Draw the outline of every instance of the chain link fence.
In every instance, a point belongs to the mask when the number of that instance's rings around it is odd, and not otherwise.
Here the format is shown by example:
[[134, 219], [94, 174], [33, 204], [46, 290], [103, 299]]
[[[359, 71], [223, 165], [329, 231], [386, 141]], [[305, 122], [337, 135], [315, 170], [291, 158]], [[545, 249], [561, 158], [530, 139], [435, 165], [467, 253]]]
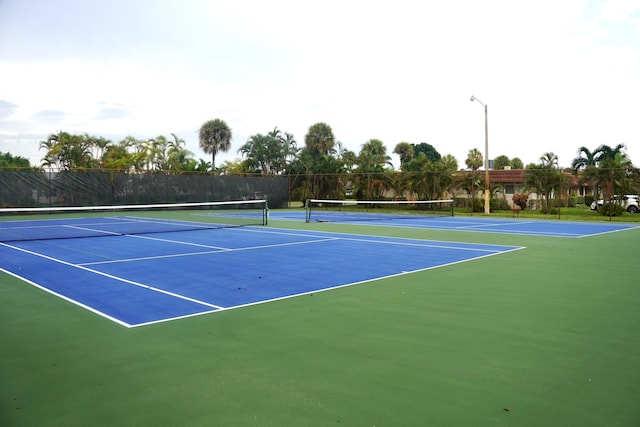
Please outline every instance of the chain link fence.
[[[408, 172], [388, 171], [377, 173], [306, 174], [269, 176], [255, 175], [213, 175], [205, 173], [168, 174], [150, 173], [130, 173], [95, 171], [60, 172], [40, 170], [0, 170], [0, 207], [45, 207], [144, 204], [266, 199], [272, 209], [304, 204], [305, 199], [419, 200], [454, 199], [457, 207], [476, 211], [482, 209], [485, 171], [449, 171]], [[624, 183], [622, 194], [638, 194], [640, 190], [640, 172], [635, 170], [598, 170], [594, 176], [564, 172], [563, 184], [553, 191], [554, 204], [569, 206], [602, 197], [609, 191], [607, 177], [614, 177], [617, 185]], [[527, 182], [527, 170], [491, 170], [489, 183], [492, 210], [512, 208], [514, 194], [525, 194], [529, 201], [528, 209], [538, 209], [542, 199]]]

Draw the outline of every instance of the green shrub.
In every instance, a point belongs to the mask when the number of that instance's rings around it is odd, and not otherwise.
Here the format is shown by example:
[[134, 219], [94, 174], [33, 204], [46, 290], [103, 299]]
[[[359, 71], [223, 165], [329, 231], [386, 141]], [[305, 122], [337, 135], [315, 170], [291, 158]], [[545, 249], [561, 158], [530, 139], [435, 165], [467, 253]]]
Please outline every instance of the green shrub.
[[482, 198], [475, 198], [474, 202], [472, 204], [470, 200], [469, 206], [473, 205], [471, 210], [473, 211], [471, 212], [483, 212], [484, 210], [484, 199]]
[[495, 199], [491, 199], [490, 202], [490, 207], [491, 211], [504, 210], [509, 210], [511, 209], [508, 203], [505, 199], [499, 198]]
[[614, 217], [623, 215], [625, 211], [623, 207], [621, 205], [614, 203], [604, 203], [604, 205], [600, 208], [599, 212], [604, 216], [614, 216]]

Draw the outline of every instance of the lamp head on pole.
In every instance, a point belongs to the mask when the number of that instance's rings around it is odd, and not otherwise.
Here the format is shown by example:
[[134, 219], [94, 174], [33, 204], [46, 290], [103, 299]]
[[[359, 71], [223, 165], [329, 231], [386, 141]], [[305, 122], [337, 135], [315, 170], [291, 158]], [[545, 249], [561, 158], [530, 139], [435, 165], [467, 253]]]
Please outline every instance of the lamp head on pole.
[[471, 102], [477, 101], [478, 102], [482, 105], [485, 106], [485, 104], [477, 98], [476, 97], [472, 95], [470, 99]]

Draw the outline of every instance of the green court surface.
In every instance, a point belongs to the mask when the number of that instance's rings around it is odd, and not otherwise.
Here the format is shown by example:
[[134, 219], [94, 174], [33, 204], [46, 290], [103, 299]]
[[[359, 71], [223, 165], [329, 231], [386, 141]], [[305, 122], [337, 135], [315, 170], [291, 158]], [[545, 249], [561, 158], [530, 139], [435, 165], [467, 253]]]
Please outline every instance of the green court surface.
[[523, 426], [640, 426], [640, 295], [638, 259], [639, 228], [578, 239], [334, 224], [312, 224], [271, 221], [269, 228], [278, 227], [527, 247], [518, 251], [342, 288], [218, 313], [128, 329], [0, 272], [0, 426]]

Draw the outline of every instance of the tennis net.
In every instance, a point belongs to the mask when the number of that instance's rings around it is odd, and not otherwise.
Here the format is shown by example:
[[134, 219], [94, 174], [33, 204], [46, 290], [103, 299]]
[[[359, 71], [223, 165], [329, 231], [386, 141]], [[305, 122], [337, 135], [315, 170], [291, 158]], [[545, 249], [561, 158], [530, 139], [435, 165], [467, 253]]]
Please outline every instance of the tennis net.
[[306, 222], [327, 222], [388, 220], [395, 219], [409, 219], [442, 216], [454, 216], [454, 200], [428, 200], [410, 201], [402, 200], [396, 201], [378, 200], [374, 201], [352, 200], [335, 200], [309, 199], [305, 202]]
[[245, 226], [253, 226], [268, 225], [268, 208], [266, 200], [250, 200], [248, 201], [237, 201], [136, 205], [36, 208], [0, 208], [0, 243], [20, 241], [62, 239], [160, 233], [201, 230]]

